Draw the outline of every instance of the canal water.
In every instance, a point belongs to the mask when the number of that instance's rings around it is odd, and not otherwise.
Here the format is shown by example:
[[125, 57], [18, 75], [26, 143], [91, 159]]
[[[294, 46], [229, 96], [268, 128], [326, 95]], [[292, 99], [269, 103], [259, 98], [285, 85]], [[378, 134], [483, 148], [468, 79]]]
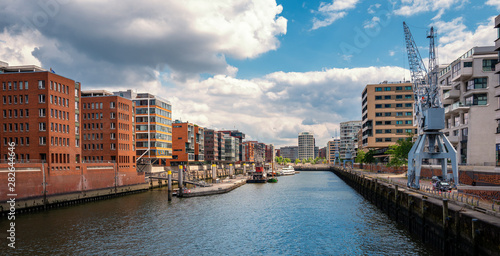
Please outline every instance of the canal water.
[[[302, 172], [296, 175], [280, 177], [277, 184], [247, 184], [229, 193], [214, 196], [182, 199], [175, 198], [168, 203], [166, 190], [158, 190], [32, 214], [18, 215], [16, 221], [16, 250], [7, 249], [7, 240], [3, 238], [1, 254], [16, 255], [221, 255], [431, 255], [435, 253], [414, 239], [394, 222], [363, 198], [331, 172]], [[8, 224], [4, 217], [0, 223], [4, 235]]]

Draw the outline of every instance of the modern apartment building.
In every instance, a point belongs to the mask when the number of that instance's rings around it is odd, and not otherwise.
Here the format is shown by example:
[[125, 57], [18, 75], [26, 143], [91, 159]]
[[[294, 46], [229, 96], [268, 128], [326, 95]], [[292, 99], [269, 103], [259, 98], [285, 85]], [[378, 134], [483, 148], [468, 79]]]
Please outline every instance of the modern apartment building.
[[272, 162], [275, 154], [274, 153], [274, 145], [272, 144], [264, 144], [265, 150], [265, 162], [270, 163]]
[[327, 149], [326, 155], [328, 163], [333, 163], [335, 159], [335, 153], [338, 152], [339, 154], [339, 159], [340, 157], [340, 139], [335, 139], [331, 141], [328, 141], [326, 149]]
[[[496, 126], [496, 141], [495, 150], [496, 162], [495, 166], [497, 167], [495, 170], [500, 171], [500, 158], [500, 111], [496, 111], [494, 118], [495, 118]], [[495, 41], [495, 51], [497, 51], [499, 55], [497, 64], [495, 66], [495, 70], [496, 70], [495, 74], [500, 74], [500, 15], [498, 15], [495, 19], [495, 27], [497, 31], [497, 38]], [[500, 109], [500, 98], [497, 96], [500, 96], [500, 78], [499, 80], [499, 84], [494, 88], [496, 89], [495, 94], [499, 100], [497, 103], [497, 109]]]
[[294, 159], [299, 159], [298, 152], [298, 146], [286, 146], [280, 148], [280, 153], [283, 158], [289, 158], [292, 162], [296, 160]]
[[243, 157], [242, 160], [244, 162], [255, 162], [255, 148], [256, 146], [254, 141], [244, 141], [242, 144], [243, 153], [242, 156]]
[[327, 159], [326, 158], [327, 149], [328, 148], [324, 147], [319, 149], [319, 153], [318, 157], [323, 158]]
[[438, 80], [445, 109], [445, 127], [443, 131], [457, 151], [458, 162], [462, 164], [475, 165], [496, 165], [496, 141], [492, 138], [496, 137], [498, 123], [496, 119], [499, 106], [499, 99], [495, 89], [499, 84], [498, 76], [495, 72], [498, 61], [498, 54], [493, 47], [474, 47], [440, 70]]
[[408, 133], [417, 133], [413, 123], [413, 101], [414, 103], [412, 84], [409, 82], [389, 82], [385, 81], [379, 84], [368, 84], [362, 92], [362, 140], [363, 150], [367, 151], [371, 149], [376, 151], [377, 157], [385, 158], [384, 152], [390, 146], [395, 144], [397, 140], [406, 138]]
[[80, 114], [82, 118], [81, 127], [82, 140], [81, 144], [83, 160], [85, 162], [116, 162], [119, 171], [136, 171], [135, 133], [134, 130], [135, 109], [132, 101], [128, 99], [115, 95], [111, 92], [103, 90], [90, 90], [81, 92], [81, 104], [82, 106]]
[[300, 160], [304, 159], [315, 158], [315, 141], [313, 133], [309, 132], [301, 132], [298, 136], [298, 157]]
[[204, 161], [204, 135], [203, 137], [204, 132], [203, 128], [191, 123], [187, 122], [183, 122], [176, 120], [172, 125], [172, 135], [173, 133], [172, 145], [173, 151], [171, 160], [168, 160], [169, 165], [174, 165], [185, 164], [189, 162]]
[[237, 154], [235, 158], [235, 162], [237, 162], [241, 161], [242, 157], [242, 143], [245, 138], [245, 134], [242, 132], [238, 130], [224, 130], [226, 131], [221, 131], [222, 133], [227, 134], [237, 139], [235, 143], [237, 144]]
[[224, 133], [223, 133], [219, 131], [218, 134], [218, 138], [217, 136], [218, 142], [218, 149], [219, 155], [217, 160], [220, 161], [225, 161], [225, 142]]
[[353, 159], [356, 157], [358, 145], [358, 132], [361, 128], [362, 124], [362, 121], [349, 121], [340, 123], [340, 158], [345, 159]]
[[136, 93], [131, 90], [114, 92], [114, 94], [125, 98], [130, 99], [134, 102], [136, 109], [135, 117], [136, 147], [136, 158], [139, 163], [143, 163], [162, 166], [166, 165], [168, 160], [172, 159], [172, 109], [170, 102], [158, 96], [147, 93]]
[[219, 137], [222, 135], [216, 131], [212, 129], [204, 129], [204, 160], [207, 161], [218, 161], [219, 159]]
[[0, 149], [0, 155], [3, 160], [7, 159], [8, 143], [12, 142], [16, 143], [15, 150], [17, 160], [25, 162], [46, 162], [51, 171], [75, 170], [76, 166], [81, 163], [80, 129], [80, 85], [73, 80], [32, 65], [28, 66], [10, 66], [4, 62], [0, 62], [0, 78], [2, 103], [0, 105], [0, 111], [2, 115], [0, 122], [0, 135], [3, 145]]
[[238, 139], [235, 137], [228, 135], [230, 134], [223, 133], [223, 137], [225, 145], [225, 161], [234, 162], [238, 161], [239, 151]]

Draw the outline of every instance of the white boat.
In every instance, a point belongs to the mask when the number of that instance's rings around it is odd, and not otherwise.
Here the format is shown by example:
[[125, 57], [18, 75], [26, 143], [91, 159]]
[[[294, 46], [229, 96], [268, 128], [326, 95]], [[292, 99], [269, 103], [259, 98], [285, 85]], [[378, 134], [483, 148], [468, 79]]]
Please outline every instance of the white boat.
[[290, 166], [284, 167], [281, 169], [281, 175], [294, 175], [295, 173], [295, 171], [293, 167], [289, 165]]

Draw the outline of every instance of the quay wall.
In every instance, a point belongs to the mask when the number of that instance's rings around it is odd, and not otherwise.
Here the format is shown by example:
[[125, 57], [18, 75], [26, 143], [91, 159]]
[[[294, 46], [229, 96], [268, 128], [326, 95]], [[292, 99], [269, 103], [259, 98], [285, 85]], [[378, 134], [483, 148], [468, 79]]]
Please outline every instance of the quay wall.
[[400, 188], [396, 185], [389, 184], [351, 171], [345, 171], [335, 166], [333, 172], [364, 197], [383, 211], [391, 218], [403, 226], [414, 236], [439, 251], [444, 255], [500, 255], [500, 223], [499, 218], [466, 208], [459, 203], [423, 195], [411, 190]]

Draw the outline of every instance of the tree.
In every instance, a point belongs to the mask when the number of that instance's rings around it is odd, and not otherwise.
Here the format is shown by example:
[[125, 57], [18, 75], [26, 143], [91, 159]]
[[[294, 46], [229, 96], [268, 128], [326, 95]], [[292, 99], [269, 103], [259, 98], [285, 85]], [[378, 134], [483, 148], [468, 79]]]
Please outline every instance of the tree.
[[295, 164], [297, 164], [301, 162], [301, 160], [299, 159], [295, 159]]
[[358, 148], [356, 159], [355, 157], [355, 162], [358, 163], [364, 163], [364, 159], [366, 154], [363, 150], [359, 149]]
[[275, 157], [275, 161], [279, 164], [283, 164], [283, 162], [284, 160], [282, 156], [277, 156], [279, 157]]
[[289, 158], [284, 158], [284, 163], [287, 164], [291, 162], [291, 159]]
[[374, 159], [375, 151], [373, 150], [369, 150], [365, 155], [363, 159], [365, 160], [362, 162], [370, 164], [374, 162], [375, 162], [375, 157]]
[[402, 166], [406, 165], [408, 162], [408, 155], [414, 143], [412, 142], [413, 134], [409, 133], [407, 137], [405, 139], [401, 139], [396, 142], [396, 145], [392, 145], [386, 152], [390, 155], [390, 159], [388, 165], [389, 166], [399, 167]]

